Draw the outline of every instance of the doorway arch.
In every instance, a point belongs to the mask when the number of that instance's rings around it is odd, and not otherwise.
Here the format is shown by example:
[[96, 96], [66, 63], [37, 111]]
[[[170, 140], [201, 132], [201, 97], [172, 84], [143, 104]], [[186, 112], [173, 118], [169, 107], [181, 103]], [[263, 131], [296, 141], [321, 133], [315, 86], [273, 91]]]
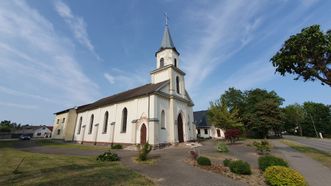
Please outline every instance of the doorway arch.
[[183, 125], [183, 121], [182, 116], [183, 115], [179, 114], [177, 120], [178, 135], [178, 139], [179, 143], [180, 143], [184, 142], [184, 138]]
[[147, 135], [146, 136], [147, 133], [147, 129], [145, 124], [142, 124], [140, 131], [140, 144], [145, 144], [146, 143], [146, 139]]

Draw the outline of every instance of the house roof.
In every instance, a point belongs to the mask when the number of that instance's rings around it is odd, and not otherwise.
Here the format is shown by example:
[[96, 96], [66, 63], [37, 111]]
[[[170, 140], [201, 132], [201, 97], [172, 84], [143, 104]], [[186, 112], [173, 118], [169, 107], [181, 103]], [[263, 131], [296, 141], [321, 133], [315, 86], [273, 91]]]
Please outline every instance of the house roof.
[[158, 91], [160, 88], [169, 83], [169, 80], [154, 84], [148, 84], [123, 92], [107, 97], [101, 99], [97, 101], [87, 105], [82, 106], [78, 108], [77, 109], [77, 113], [82, 112], [93, 109], [95, 108], [104, 106], [121, 102], [127, 100], [150, 94]]
[[193, 113], [194, 117], [194, 121], [196, 124], [196, 128], [208, 128], [211, 126], [208, 123], [207, 114], [207, 110], [202, 110], [204, 111], [197, 111]]

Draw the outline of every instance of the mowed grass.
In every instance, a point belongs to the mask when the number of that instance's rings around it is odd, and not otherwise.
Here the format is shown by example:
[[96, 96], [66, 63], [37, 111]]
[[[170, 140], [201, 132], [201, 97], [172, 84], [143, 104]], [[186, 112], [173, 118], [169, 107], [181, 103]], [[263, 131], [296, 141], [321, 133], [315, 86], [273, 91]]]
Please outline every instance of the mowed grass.
[[314, 148], [305, 146], [295, 142], [288, 140], [282, 140], [283, 143], [298, 151], [303, 153], [312, 158], [320, 162], [324, 165], [330, 168], [331, 170], [331, 154], [328, 153]]
[[[12, 142], [0, 142], [0, 185], [154, 185], [153, 182], [131, 170], [126, 168], [119, 162], [97, 162], [95, 156], [74, 156], [54, 155], [33, 153], [17, 150], [11, 147]], [[18, 169], [18, 173], [13, 173], [16, 167], [24, 157], [24, 161]]]
[[40, 140], [36, 140], [36, 142], [38, 145], [54, 147], [63, 148], [75, 148], [85, 150], [108, 150], [112, 147], [108, 146], [97, 146], [89, 144], [83, 144], [67, 143], [59, 142], [55, 140], [47, 139], [44, 139]]

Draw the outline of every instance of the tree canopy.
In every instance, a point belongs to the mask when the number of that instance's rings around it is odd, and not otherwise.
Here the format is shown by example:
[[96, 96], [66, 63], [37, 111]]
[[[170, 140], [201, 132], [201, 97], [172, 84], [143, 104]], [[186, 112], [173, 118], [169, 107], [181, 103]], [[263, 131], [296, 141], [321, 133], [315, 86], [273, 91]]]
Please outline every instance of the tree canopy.
[[310, 80], [312, 81], [319, 80], [323, 85], [326, 84], [331, 86], [331, 30], [325, 33], [321, 31], [319, 25], [312, 25], [312, 26], [305, 28], [299, 33], [295, 35], [290, 36], [289, 40], [286, 40], [282, 47], [271, 59], [272, 64], [281, 75], [285, 76], [285, 74], [294, 74], [298, 76], [294, 80], [297, 80], [302, 77], [304, 81]]

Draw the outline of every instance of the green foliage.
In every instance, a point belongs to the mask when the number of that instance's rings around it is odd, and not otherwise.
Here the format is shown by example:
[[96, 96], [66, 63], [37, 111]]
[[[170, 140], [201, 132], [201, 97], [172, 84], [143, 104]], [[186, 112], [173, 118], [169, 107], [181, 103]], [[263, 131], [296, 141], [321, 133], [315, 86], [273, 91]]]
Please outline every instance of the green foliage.
[[146, 161], [147, 160], [147, 156], [148, 154], [152, 149], [152, 144], [151, 146], [148, 142], [142, 145], [138, 144], [137, 146], [139, 154], [138, 155], [138, 160], [142, 161]]
[[303, 186], [307, 185], [303, 176], [298, 172], [290, 168], [282, 166], [271, 166], [266, 169], [264, 173], [264, 176], [268, 184], [272, 186], [282, 186], [286, 185], [295, 186]]
[[298, 104], [287, 105], [283, 110], [284, 114], [284, 128], [288, 133], [293, 134], [299, 133], [302, 137], [302, 124], [305, 118], [305, 112], [304, 107]]
[[271, 150], [271, 146], [267, 140], [261, 140], [260, 142], [256, 141], [253, 142], [253, 144], [256, 148], [256, 150], [258, 153], [263, 155], [269, 153]]
[[320, 25], [313, 25], [303, 29], [299, 34], [293, 35], [287, 40], [285, 42], [281, 49], [270, 59], [277, 72], [284, 76], [288, 73], [297, 75], [296, 80], [302, 77], [304, 81], [310, 80], [311, 81], [319, 80], [322, 84], [326, 84], [331, 86], [331, 70], [330, 66], [331, 56], [331, 32], [323, 33], [320, 29]]
[[269, 156], [265, 156], [259, 157], [258, 161], [259, 167], [262, 171], [265, 171], [268, 167], [273, 166], [281, 166], [288, 167], [288, 163], [284, 160], [280, 158], [274, 156], [268, 155]]
[[21, 124], [18, 124], [14, 122], [14, 123], [8, 120], [4, 120], [0, 122], [0, 132], [11, 132], [12, 129], [20, 128], [21, 126]]
[[229, 167], [230, 164], [232, 160], [230, 159], [225, 159], [223, 160], [223, 164], [225, 167]]
[[238, 116], [238, 110], [236, 109], [234, 109], [230, 112], [224, 98], [220, 98], [220, 99], [210, 103], [210, 106], [207, 113], [208, 119], [209, 120], [211, 124], [215, 125], [217, 127], [225, 129], [234, 128], [238, 128], [242, 127], [241, 119]]
[[229, 150], [226, 144], [222, 142], [221, 142], [217, 144], [217, 151], [226, 153], [230, 151]]
[[111, 147], [111, 149], [122, 149], [123, 148], [121, 144], [112, 144]]
[[110, 152], [112, 151], [108, 151], [98, 156], [96, 160], [99, 161], [119, 161], [120, 159], [117, 154]]
[[209, 158], [203, 156], [199, 156], [197, 159], [197, 163], [200, 165], [206, 166], [210, 166], [211, 164], [211, 162]]
[[241, 160], [237, 160], [235, 161], [231, 161], [229, 165], [229, 167], [231, 171], [232, 172], [238, 174], [250, 175], [251, 173], [251, 169], [249, 164], [248, 163]]

